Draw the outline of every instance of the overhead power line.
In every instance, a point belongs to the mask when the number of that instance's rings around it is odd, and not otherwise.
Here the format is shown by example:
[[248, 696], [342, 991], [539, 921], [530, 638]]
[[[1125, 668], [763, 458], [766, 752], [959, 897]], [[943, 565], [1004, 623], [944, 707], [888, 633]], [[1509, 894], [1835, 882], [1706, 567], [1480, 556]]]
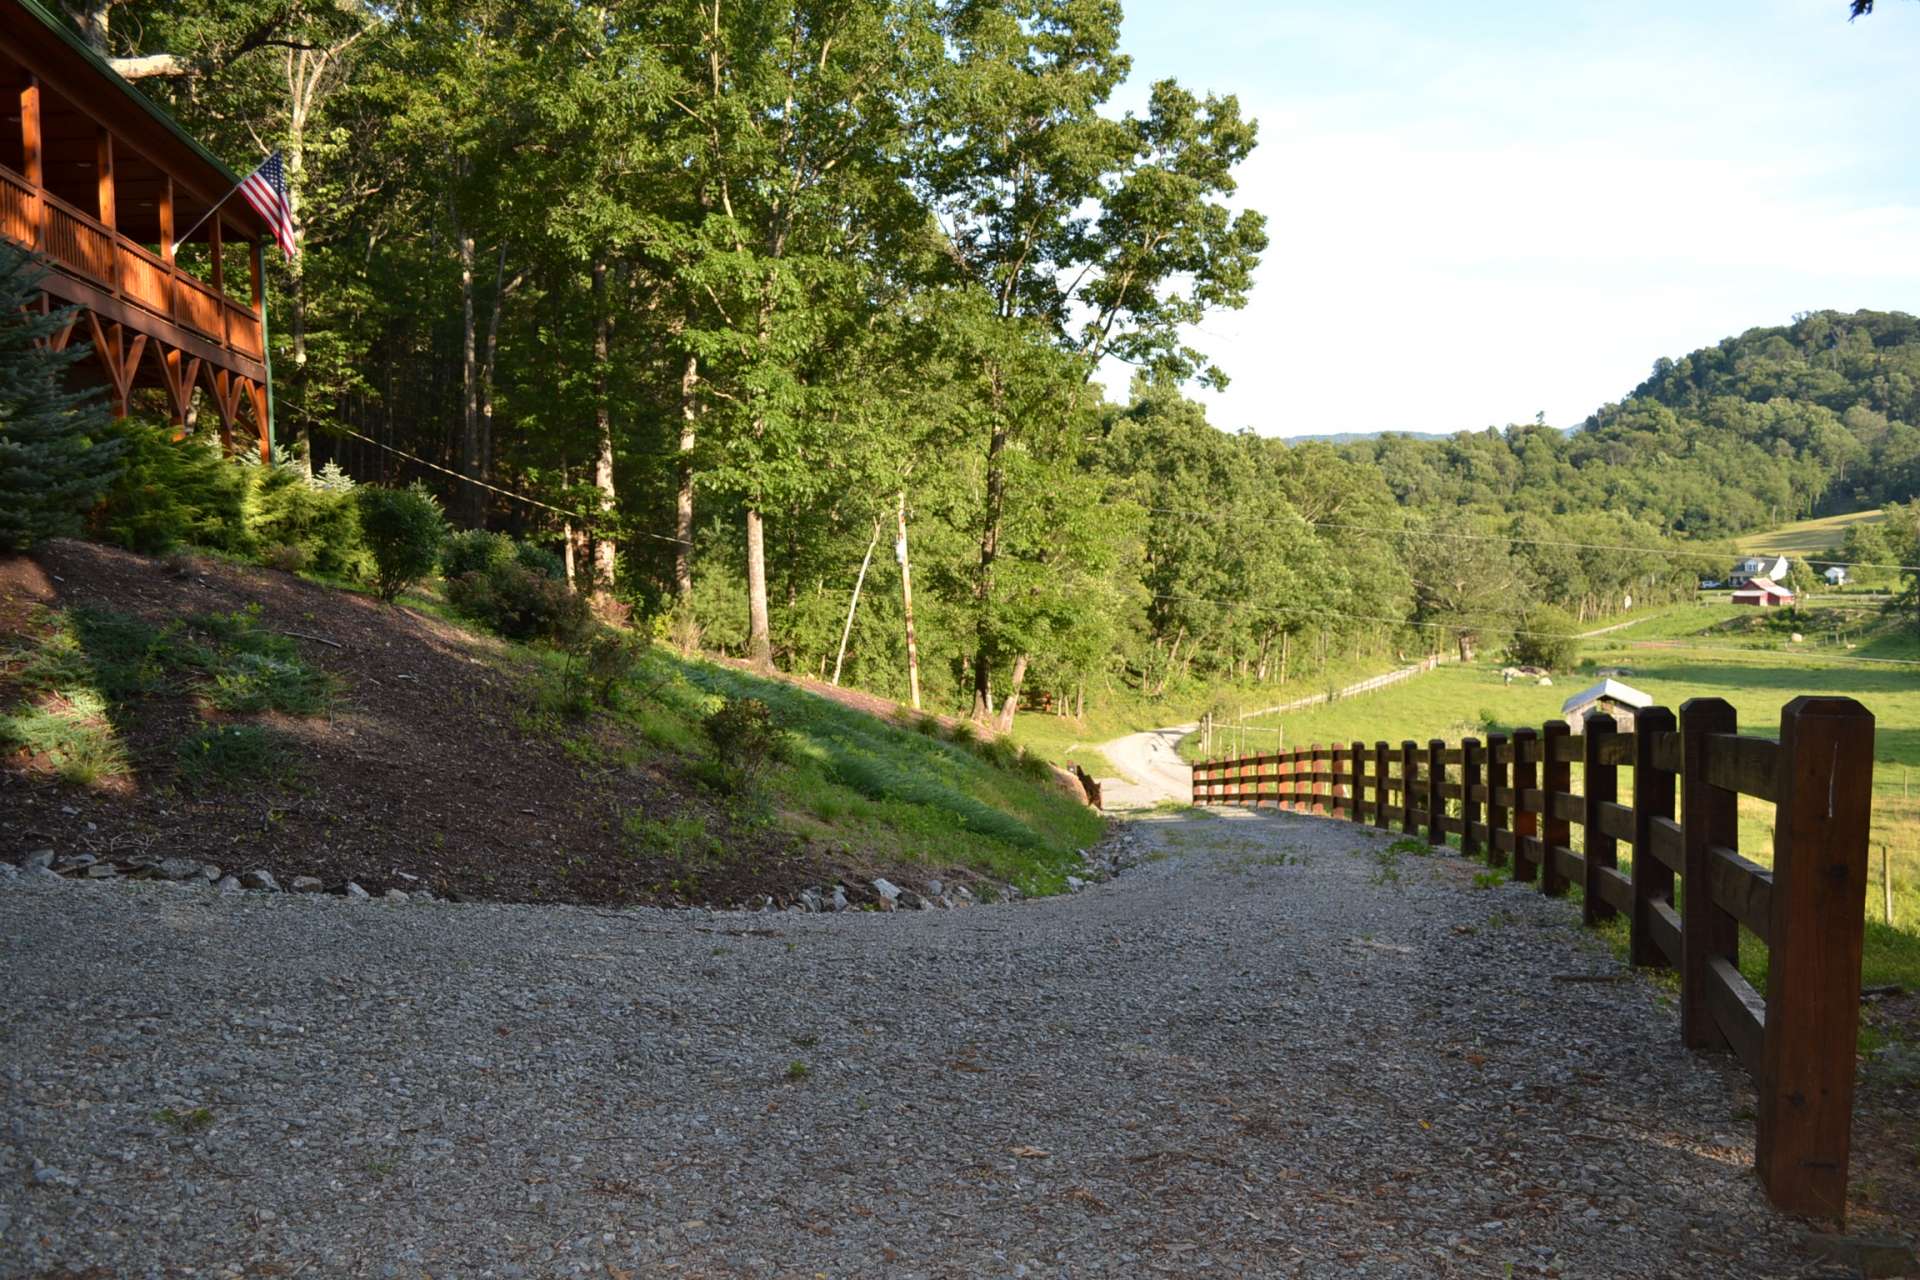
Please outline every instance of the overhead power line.
[[[553, 505], [471, 477], [374, 439], [352, 429], [337, 425], [329, 425], [327, 431], [353, 437], [387, 452], [407, 459], [417, 464], [519, 502], [563, 515], [592, 527], [604, 519]], [[636, 530], [638, 536], [679, 545], [693, 545], [683, 539]]]
[[[1405, 537], [1414, 536], [1454, 541], [1495, 542], [1574, 549], [1638, 553], [1676, 559], [1713, 559], [1721, 553], [1707, 550], [1690, 551], [1673, 547], [1662, 548], [1622, 544], [1605, 544], [1571, 540], [1527, 538], [1512, 535], [1459, 533], [1434, 530], [1358, 524], [1339, 521], [1301, 520], [1310, 527]], [[1211, 511], [1151, 506], [1147, 511], [1204, 519], [1242, 523], [1251, 518]], [[1920, 566], [1836, 560], [1824, 555], [1813, 555], [1820, 563], [1849, 568], [1877, 569], [1920, 573]], [[1783, 552], [1756, 552], [1751, 555], [1787, 555]]]
[[[1565, 639], [1562, 633], [1516, 628], [1413, 620], [1385, 615], [1361, 615], [1316, 608], [1260, 605], [1249, 601], [1166, 594], [1154, 594], [1156, 600], [1202, 604], [1308, 618], [1332, 618], [1351, 621], [1380, 623], [1446, 632]], [[1802, 654], [1737, 646], [1689, 645], [1675, 642], [1668, 651], [1717, 652], [1749, 657], [1780, 657], [1803, 661], [1920, 666], [1920, 660], [1876, 658], [1859, 655]], [[1622, 639], [1617, 645], [1641, 643]]]

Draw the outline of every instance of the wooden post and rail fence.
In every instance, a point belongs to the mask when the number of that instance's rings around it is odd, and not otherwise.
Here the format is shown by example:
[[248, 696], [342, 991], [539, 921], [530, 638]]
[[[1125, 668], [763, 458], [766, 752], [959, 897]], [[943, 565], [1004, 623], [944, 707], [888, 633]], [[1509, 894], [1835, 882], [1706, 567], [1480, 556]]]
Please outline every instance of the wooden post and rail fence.
[[[1194, 765], [1193, 798], [1196, 805], [1275, 805], [1418, 835], [1435, 845], [1457, 834], [1462, 849], [1555, 896], [1580, 885], [1586, 924], [1627, 917], [1633, 965], [1679, 969], [1681, 1040], [1692, 1050], [1733, 1052], [1752, 1076], [1758, 1097], [1756, 1168], [1770, 1200], [1788, 1212], [1842, 1218], [1847, 1187], [1872, 793], [1874, 719], [1851, 698], [1799, 697], [1782, 708], [1778, 739], [1738, 736], [1734, 707], [1715, 697], [1638, 711], [1634, 732], [1618, 732], [1611, 716], [1594, 715], [1576, 736], [1563, 720], [1477, 740], [1325, 745]], [[1776, 805], [1771, 871], [1739, 853], [1737, 801], [1742, 794]], [[1767, 944], [1765, 994], [1748, 984], [1737, 966], [1741, 924]], [[1630, 769], [1633, 804], [1618, 801], [1619, 772]], [[1584, 852], [1571, 848], [1573, 826], [1584, 828]], [[1583, 765], [1584, 792], [1572, 788], [1574, 764]], [[1631, 849], [1630, 871], [1618, 867], [1621, 845]]]

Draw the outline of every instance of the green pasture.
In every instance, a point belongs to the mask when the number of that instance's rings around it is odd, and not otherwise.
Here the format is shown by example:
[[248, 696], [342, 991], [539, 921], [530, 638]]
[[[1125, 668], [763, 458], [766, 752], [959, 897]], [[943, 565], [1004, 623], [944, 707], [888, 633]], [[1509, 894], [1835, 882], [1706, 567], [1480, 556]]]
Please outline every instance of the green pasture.
[[1884, 511], [1875, 509], [1847, 514], [1814, 518], [1791, 523], [1766, 531], [1747, 535], [1738, 539], [1735, 546], [1744, 554], [1783, 554], [1791, 556], [1810, 557], [1833, 551], [1841, 545], [1850, 526], [1880, 523], [1886, 519]]

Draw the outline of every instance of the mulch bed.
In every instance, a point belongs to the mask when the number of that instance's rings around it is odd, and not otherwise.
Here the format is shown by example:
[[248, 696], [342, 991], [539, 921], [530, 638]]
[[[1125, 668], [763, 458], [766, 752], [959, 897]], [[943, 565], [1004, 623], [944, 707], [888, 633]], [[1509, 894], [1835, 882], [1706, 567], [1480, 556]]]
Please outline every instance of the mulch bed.
[[[189, 693], [143, 698], [114, 719], [134, 765], [134, 777], [83, 788], [62, 783], [23, 751], [0, 759], [0, 857], [13, 859], [40, 847], [107, 858], [145, 853], [196, 858], [234, 870], [267, 869], [277, 876], [316, 875], [335, 891], [351, 879], [370, 891], [428, 888], [445, 897], [583, 903], [740, 903], [762, 893], [783, 901], [800, 888], [839, 879], [846, 859], [770, 826], [737, 824], [668, 759], [647, 767], [600, 767], [569, 756], [560, 731], [531, 719], [530, 677], [499, 644], [422, 614], [268, 570], [176, 557], [162, 561], [88, 543], [57, 541], [24, 556], [0, 557], [0, 650], [23, 647], [46, 622], [38, 607], [96, 606], [155, 622], [260, 605], [262, 627], [295, 635], [303, 660], [338, 681], [332, 712], [317, 718], [253, 717], [292, 745], [300, 764], [289, 782], [194, 791], [176, 777], [175, 750], [182, 736], [216, 715]], [[621, 847], [623, 822], [635, 814], [660, 821], [697, 813], [729, 852], [700, 864], [635, 856]], [[21, 690], [0, 675], [0, 711], [19, 703]]]

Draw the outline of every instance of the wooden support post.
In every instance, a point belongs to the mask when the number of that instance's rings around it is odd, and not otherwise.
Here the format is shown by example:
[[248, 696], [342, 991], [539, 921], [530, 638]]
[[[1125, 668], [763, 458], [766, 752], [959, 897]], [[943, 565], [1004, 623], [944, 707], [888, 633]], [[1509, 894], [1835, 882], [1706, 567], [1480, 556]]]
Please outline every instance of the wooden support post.
[[1607, 738], [1617, 733], [1617, 721], [1608, 715], [1592, 715], [1585, 720], [1583, 732], [1583, 831], [1585, 870], [1583, 889], [1583, 923], [1592, 926], [1615, 917], [1618, 911], [1604, 898], [1600, 885], [1604, 868], [1617, 868], [1617, 839], [1602, 833], [1600, 827], [1600, 807], [1603, 802], [1617, 802], [1617, 766], [1600, 763], [1600, 750]]
[[1316, 742], [1310, 745], [1307, 761], [1308, 791], [1309, 795], [1308, 811], [1313, 814], [1325, 814], [1327, 811], [1322, 799], [1324, 793], [1321, 787], [1331, 785], [1320, 782], [1316, 776], [1321, 772], [1320, 765], [1323, 754], [1323, 745]]
[[1541, 743], [1537, 731], [1524, 726], [1513, 733], [1514, 766], [1513, 771], [1513, 789], [1515, 793], [1512, 818], [1514, 835], [1514, 880], [1521, 882], [1533, 882], [1539, 874], [1539, 864], [1527, 851], [1523, 841], [1538, 835], [1540, 814], [1526, 807], [1524, 792], [1536, 788], [1539, 753]]
[[1757, 1166], [1771, 1201], [1789, 1212], [1843, 1219], [1847, 1185], [1872, 795], [1874, 717], [1853, 699], [1802, 696], [1786, 705], [1781, 718], [1766, 1020], [1758, 1087]]
[[1683, 847], [1682, 899], [1681, 1028], [1683, 1044], [1692, 1049], [1722, 1051], [1730, 1045], [1714, 1020], [1709, 1002], [1710, 962], [1721, 957], [1737, 969], [1738, 929], [1736, 918], [1713, 902], [1710, 849], [1716, 846], [1738, 851], [1737, 794], [1710, 784], [1706, 775], [1709, 734], [1734, 734], [1738, 728], [1735, 709], [1722, 698], [1695, 698], [1681, 706]]
[[23, 175], [33, 189], [31, 198], [32, 246], [37, 249], [44, 247], [45, 237], [44, 160], [40, 87], [36, 77], [29, 74], [24, 77], [19, 99], [23, 152]]
[[1671, 961], [1655, 939], [1652, 923], [1654, 903], [1673, 906], [1675, 872], [1652, 852], [1653, 819], [1675, 817], [1676, 775], [1654, 765], [1654, 738], [1674, 731], [1677, 722], [1671, 710], [1654, 706], [1636, 713], [1635, 758], [1633, 781], [1634, 840], [1631, 873], [1633, 889], [1633, 910], [1630, 926], [1630, 962], [1640, 967], [1670, 967]]
[[1481, 812], [1481, 803], [1474, 793], [1482, 780], [1483, 755], [1479, 738], [1467, 737], [1462, 739], [1462, 793], [1461, 804], [1462, 826], [1462, 854], [1467, 857], [1477, 856], [1482, 849], [1475, 831]]
[[1555, 861], [1553, 848], [1570, 846], [1570, 822], [1554, 815], [1553, 798], [1558, 795], [1571, 795], [1571, 765], [1567, 761], [1555, 761], [1558, 743], [1571, 735], [1571, 728], [1563, 719], [1546, 722], [1539, 744], [1542, 757], [1541, 767], [1543, 796], [1541, 822], [1542, 837], [1540, 883], [1542, 893], [1548, 896], [1564, 896], [1570, 885]]
[[1404, 835], [1416, 835], [1418, 828], [1417, 779], [1418, 771], [1417, 744], [1411, 740], [1403, 740], [1401, 747], [1401, 777], [1402, 785], [1400, 798], [1401, 806], [1402, 831]]
[[1374, 747], [1375, 785], [1375, 800], [1374, 823], [1378, 829], [1385, 830], [1390, 828], [1389, 799], [1390, 748], [1388, 742], [1377, 740]]
[[1446, 743], [1440, 739], [1431, 739], [1428, 744], [1426, 785], [1427, 797], [1427, 840], [1430, 845], [1438, 846], [1446, 844], [1444, 785], [1446, 772], [1443, 760]]

